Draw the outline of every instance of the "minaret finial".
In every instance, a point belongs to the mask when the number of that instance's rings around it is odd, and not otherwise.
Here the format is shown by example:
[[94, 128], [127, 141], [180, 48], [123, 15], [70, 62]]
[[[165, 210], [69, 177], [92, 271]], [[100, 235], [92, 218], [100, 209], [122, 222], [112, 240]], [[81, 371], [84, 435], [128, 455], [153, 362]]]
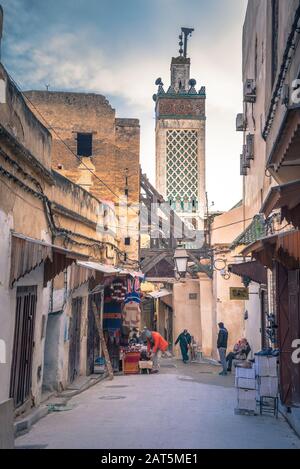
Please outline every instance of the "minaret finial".
[[182, 48], [183, 44], [183, 36], [181, 33], [179, 36], [179, 53], [182, 58], [183, 51], [184, 52]]
[[[193, 34], [191, 33], [195, 30], [192, 28], [181, 27], [182, 34], [178, 37], [180, 38], [180, 43], [181, 49], [179, 50], [181, 57], [183, 52], [183, 55], [186, 59], [187, 55], [187, 47], [188, 37]], [[182, 42], [183, 36], [184, 34], [184, 44]], [[184, 45], [184, 50], [182, 51], [182, 45]]]

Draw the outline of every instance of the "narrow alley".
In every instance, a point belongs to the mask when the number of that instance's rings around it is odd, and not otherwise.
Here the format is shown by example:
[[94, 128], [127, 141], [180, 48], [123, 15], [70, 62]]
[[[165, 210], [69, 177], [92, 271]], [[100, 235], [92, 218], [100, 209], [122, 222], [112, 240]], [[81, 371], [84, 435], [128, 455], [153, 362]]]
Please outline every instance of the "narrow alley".
[[[116, 454], [161, 452], [186, 456], [191, 449], [200, 462], [200, 449], [300, 449], [300, 0], [62, 0], [58, 1], [0, 0], [0, 448], [32, 463], [34, 458], [56, 458], [56, 451], [30, 451], [37, 449], [94, 449], [98, 451], [66, 451], [69, 466], [79, 453], [85, 467], [92, 467], [84, 457], [94, 455], [98, 462], [109, 449]], [[237, 465], [245, 459], [232, 458]]]
[[162, 361], [161, 373], [156, 375], [116, 376], [113, 381], [106, 380], [68, 401], [68, 407], [73, 406], [72, 410], [51, 413], [36, 424], [29, 433], [16, 439], [16, 448], [37, 448], [124, 449], [128, 448], [145, 449], [197, 449], [201, 448], [224, 449], [267, 448], [300, 449], [300, 440], [282, 417], [277, 420], [271, 416], [243, 416], [234, 414], [235, 398], [234, 380], [232, 376], [222, 377], [218, 375], [219, 367], [208, 365], [191, 364], [185, 366], [173, 359]]

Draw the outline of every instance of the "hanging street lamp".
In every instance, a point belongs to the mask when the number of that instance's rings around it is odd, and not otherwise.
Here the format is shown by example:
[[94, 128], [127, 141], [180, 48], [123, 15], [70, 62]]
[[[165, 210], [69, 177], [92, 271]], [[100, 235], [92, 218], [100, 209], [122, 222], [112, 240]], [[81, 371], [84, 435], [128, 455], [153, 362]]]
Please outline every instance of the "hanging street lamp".
[[186, 250], [182, 245], [178, 245], [174, 253], [174, 259], [177, 273], [178, 273], [180, 277], [185, 277], [187, 270], [187, 265], [189, 256]]

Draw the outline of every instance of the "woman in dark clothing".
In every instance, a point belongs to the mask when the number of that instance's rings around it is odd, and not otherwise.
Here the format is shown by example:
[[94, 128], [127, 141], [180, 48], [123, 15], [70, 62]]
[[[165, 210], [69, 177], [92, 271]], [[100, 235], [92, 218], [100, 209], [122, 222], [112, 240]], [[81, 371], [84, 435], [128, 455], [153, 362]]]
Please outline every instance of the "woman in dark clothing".
[[175, 343], [176, 346], [178, 343], [178, 341], [180, 346], [183, 362], [186, 363], [187, 363], [189, 359], [188, 352], [189, 346], [191, 343], [191, 336], [188, 332], [187, 330], [184, 330], [178, 337]]

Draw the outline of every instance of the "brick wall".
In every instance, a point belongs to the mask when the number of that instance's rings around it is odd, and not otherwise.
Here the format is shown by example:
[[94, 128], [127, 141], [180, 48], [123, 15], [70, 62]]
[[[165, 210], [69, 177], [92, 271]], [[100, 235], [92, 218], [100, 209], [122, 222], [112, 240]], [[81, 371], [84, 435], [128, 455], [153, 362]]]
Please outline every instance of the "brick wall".
[[[45, 118], [45, 124], [52, 134], [53, 143], [52, 148], [52, 168], [59, 172], [76, 183], [81, 185], [99, 199], [119, 203], [119, 197], [125, 197], [125, 177], [128, 177], [128, 202], [136, 205], [139, 201], [140, 185], [140, 155], [140, 128], [138, 119], [128, 119], [116, 118], [115, 111], [104, 96], [96, 94], [40, 91], [30, 91], [25, 93], [33, 105], [32, 110]], [[93, 150], [91, 158], [77, 159], [77, 132], [93, 134]], [[137, 259], [138, 247], [138, 220], [130, 209], [129, 214], [131, 218], [130, 223], [131, 228], [129, 236], [133, 238], [131, 245], [126, 248], [129, 257]], [[91, 170], [93, 175], [85, 168], [87, 164]], [[121, 237], [121, 249], [124, 242]]]

